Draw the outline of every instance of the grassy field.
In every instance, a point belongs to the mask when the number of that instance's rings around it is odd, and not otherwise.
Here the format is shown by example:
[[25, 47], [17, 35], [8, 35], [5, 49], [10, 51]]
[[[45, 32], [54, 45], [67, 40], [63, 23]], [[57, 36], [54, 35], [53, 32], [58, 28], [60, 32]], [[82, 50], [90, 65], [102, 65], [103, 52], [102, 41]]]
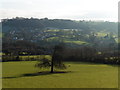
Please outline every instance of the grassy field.
[[80, 45], [83, 44], [89, 44], [87, 42], [81, 41], [63, 41], [66, 43], [72, 43]]
[[[0, 63], [0, 77], [2, 77], [2, 63]], [[2, 79], [0, 79], [0, 90], [1, 90], [2, 86]]]
[[28, 58], [32, 60], [33, 59], [39, 59], [37, 60], [41, 59], [46, 58], [49, 60], [51, 60], [51, 56], [49, 55], [30, 55], [26, 56], [20, 56], [20, 59], [23, 60], [27, 60]]
[[55, 73], [51, 74], [47, 72], [44, 72], [44, 74], [42, 71], [50, 71], [48, 70], [40, 70], [39, 68], [35, 68], [34, 66], [36, 62], [37, 61], [23, 61], [19, 62], [3, 62], [3, 74], [2, 78], [3, 84], [3, 88], [117, 88], [118, 86], [118, 67], [116, 66], [112, 66], [103, 64], [99, 64], [81, 63], [80, 62], [76, 63], [70, 62], [66, 62], [66, 65], [69, 65], [68, 69], [64, 70], [67, 73], [63, 73], [62, 71], [59, 73]]

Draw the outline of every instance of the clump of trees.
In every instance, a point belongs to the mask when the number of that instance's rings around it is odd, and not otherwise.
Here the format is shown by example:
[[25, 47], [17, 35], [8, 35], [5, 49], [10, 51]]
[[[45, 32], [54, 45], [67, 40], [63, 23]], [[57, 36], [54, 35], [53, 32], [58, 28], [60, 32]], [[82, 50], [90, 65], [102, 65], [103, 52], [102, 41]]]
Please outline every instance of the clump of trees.
[[2, 60], [3, 62], [10, 61], [21, 61], [22, 59], [18, 56], [28, 56], [28, 58], [25, 60], [31, 60], [29, 57], [31, 55], [46, 55], [47, 53], [47, 55], [51, 53], [51, 48], [47, 47], [49, 48], [46, 48], [35, 43], [24, 40], [18, 40], [20, 41], [8, 42], [3, 42], [2, 45], [2, 51], [3, 55], [2, 56]]
[[92, 47], [88, 46], [82, 46], [78, 48], [69, 48], [65, 49], [65, 52], [63, 53], [64, 59], [64, 61], [75, 61], [90, 62], [96, 63], [111, 64], [120, 64], [120, 59], [119, 54], [120, 54], [118, 50], [113, 50], [111, 51], [110, 49], [106, 49], [105, 51], [100, 50], [102, 51], [100, 51], [95, 48], [91, 46]]
[[[29, 57], [25, 60], [38, 60], [39, 58], [40, 57], [36, 58], [33, 57], [33, 59], [29, 58], [30, 55], [50, 55], [52, 56], [52, 60], [51, 61], [45, 60], [40, 61], [43, 62], [45, 64], [47, 63], [50, 68], [51, 66], [51, 70], [53, 70], [54, 66], [55, 68], [59, 68], [58, 67], [62, 69], [64, 67], [64, 63], [63, 65], [62, 61], [74, 61], [91, 62], [97, 63], [114, 64], [120, 64], [120, 59], [119, 55], [120, 53], [118, 49], [116, 43], [115, 45], [113, 44], [108, 45], [109, 47], [104, 48], [93, 45], [94, 46], [86, 45], [82, 45], [78, 47], [71, 47], [67, 46], [65, 47], [64, 48], [65, 44], [61, 44], [57, 45], [53, 48], [53, 46], [49, 45], [49, 47], [47, 47], [48, 45], [44, 47], [39, 45], [38, 44], [26, 41], [22, 40], [24, 41], [17, 41], [9, 43], [3, 43], [3, 49], [2, 51], [4, 55], [2, 57], [2, 61], [19, 61], [23, 60], [19, 57], [22, 56], [27, 56]], [[120, 45], [119, 43], [118, 45]]]

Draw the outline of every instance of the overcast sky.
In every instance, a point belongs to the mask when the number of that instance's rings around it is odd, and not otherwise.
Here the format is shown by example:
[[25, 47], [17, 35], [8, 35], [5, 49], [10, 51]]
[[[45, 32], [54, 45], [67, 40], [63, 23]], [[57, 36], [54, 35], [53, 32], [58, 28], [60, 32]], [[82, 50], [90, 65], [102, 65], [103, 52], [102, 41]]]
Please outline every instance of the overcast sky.
[[39, 18], [43, 18], [47, 17], [51, 19], [56, 19], [54, 18], [62, 19], [84, 20], [98, 20], [113, 21], [117, 21], [118, 17], [118, 1], [120, 0], [0, 0], [0, 18], [10, 18], [18, 16], [19, 17], [28, 17], [28, 18], [32, 17]]

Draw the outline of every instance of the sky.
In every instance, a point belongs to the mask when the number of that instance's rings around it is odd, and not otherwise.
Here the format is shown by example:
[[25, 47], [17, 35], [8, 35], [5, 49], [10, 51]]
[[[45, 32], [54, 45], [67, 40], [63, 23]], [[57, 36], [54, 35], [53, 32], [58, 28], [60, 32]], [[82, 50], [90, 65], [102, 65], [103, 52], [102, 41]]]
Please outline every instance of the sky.
[[46, 17], [50, 19], [64, 19], [81, 20], [96, 20], [113, 21], [118, 21], [118, 1], [120, 0], [0, 0], [0, 19], [8, 18], [19, 17], [24, 17], [31, 18], [29, 17], [40, 18], [44, 18]]

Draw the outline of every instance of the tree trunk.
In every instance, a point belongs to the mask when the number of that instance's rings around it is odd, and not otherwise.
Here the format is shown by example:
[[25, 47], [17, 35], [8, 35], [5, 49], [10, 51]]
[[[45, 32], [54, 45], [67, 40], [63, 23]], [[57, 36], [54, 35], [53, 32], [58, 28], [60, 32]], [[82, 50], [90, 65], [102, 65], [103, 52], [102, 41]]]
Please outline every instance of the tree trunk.
[[53, 67], [54, 63], [53, 65], [53, 60], [52, 58], [51, 65], [51, 72], [49, 73], [53, 73], [54, 69], [53, 71]]
[[51, 72], [49, 73], [53, 73], [54, 71], [54, 64], [55, 52], [55, 48], [52, 55], [51, 68]]

